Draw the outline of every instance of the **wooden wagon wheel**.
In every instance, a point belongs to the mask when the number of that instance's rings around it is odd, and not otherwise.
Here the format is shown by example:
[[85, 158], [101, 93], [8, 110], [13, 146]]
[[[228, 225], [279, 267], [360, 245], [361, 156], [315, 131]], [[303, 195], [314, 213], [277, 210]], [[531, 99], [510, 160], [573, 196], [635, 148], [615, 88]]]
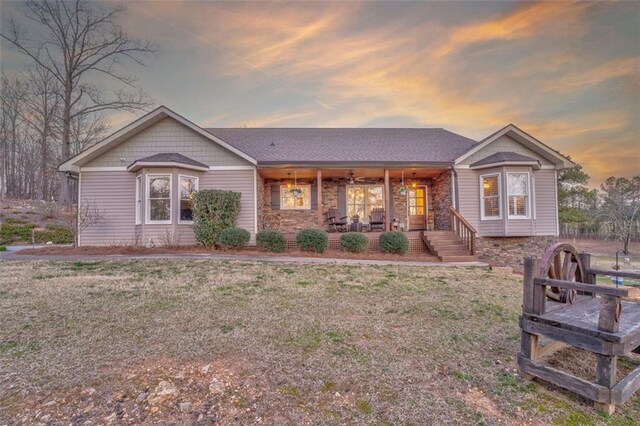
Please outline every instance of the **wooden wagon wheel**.
[[[541, 265], [541, 276], [560, 280], [578, 282], [584, 282], [586, 275], [576, 249], [572, 245], [565, 243], [556, 243], [548, 248], [544, 254]], [[551, 287], [547, 289], [546, 294], [548, 298], [563, 303], [573, 303], [575, 299], [576, 294], [575, 290], [562, 289], [557, 287]]]

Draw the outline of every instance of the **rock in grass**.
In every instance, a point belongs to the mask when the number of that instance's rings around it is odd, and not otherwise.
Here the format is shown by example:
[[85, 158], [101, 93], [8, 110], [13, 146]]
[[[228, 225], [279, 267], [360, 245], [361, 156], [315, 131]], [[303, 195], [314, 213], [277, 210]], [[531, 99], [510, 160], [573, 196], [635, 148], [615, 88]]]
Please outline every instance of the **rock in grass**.
[[166, 401], [177, 398], [180, 394], [176, 386], [170, 381], [161, 381], [156, 387], [152, 393], [147, 397], [147, 402], [152, 406], [156, 405], [161, 404]]
[[210, 383], [209, 386], [209, 393], [213, 395], [220, 394], [224, 393], [225, 389], [225, 385], [220, 381], [217, 378], [213, 378]]
[[181, 412], [185, 412], [189, 411], [191, 407], [191, 403], [189, 402], [180, 402], [178, 405], [178, 407]]

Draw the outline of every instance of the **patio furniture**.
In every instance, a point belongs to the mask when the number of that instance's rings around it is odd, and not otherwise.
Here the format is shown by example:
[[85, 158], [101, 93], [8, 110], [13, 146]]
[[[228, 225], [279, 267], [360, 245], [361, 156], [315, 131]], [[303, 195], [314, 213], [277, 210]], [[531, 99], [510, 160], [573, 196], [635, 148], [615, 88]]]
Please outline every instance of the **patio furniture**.
[[356, 216], [353, 216], [352, 221], [350, 227], [350, 231], [353, 232], [362, 232], [362, 224], [359, 220], [359, 216], [358, 215], [354, 215]]
[[333, 208], [328, 210], [326, 214], [327, 218], [327, 222], [329, 226], [329, 232], [346, 232], [348, 229], [348, 225], [347, 216], [340, 217], [340, 213], [339, 213], [338, 209]]
[[380, 208], [374, 208], [371, 213], [369, 224], [371, 232], [378, 228], [382, 231], [384, 231], [385, 223], [385, 213], [384, 209]]

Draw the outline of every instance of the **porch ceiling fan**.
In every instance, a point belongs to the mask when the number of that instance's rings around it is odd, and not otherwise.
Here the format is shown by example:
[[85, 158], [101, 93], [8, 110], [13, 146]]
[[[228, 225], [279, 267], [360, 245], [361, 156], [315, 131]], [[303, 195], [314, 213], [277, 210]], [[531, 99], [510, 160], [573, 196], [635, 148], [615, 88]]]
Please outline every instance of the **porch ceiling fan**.
[[365, 180], [365, 178], [364, 176], [360, 177], [355, 177], [353, 171], [351, 171], [348, 176], [349, 176], [349, 184], [353, 184], [356, 182], [361, 182]]

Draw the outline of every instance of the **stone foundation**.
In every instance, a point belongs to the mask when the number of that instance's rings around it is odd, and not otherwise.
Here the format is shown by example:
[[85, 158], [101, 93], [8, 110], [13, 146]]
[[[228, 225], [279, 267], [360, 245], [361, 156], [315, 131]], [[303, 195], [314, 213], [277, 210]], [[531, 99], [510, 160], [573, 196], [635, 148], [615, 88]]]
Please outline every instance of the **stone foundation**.
[[542, 257], [546, 248], [557, 241], [558, 237], [554, 236], [533, 236], [531, 237], [478, 237], [476, 241], [477, 255], [479, 260], [484, 261], [497, 266], [508, 266], [512, 267], [514, 271], [523, 272], [524, 257]]

